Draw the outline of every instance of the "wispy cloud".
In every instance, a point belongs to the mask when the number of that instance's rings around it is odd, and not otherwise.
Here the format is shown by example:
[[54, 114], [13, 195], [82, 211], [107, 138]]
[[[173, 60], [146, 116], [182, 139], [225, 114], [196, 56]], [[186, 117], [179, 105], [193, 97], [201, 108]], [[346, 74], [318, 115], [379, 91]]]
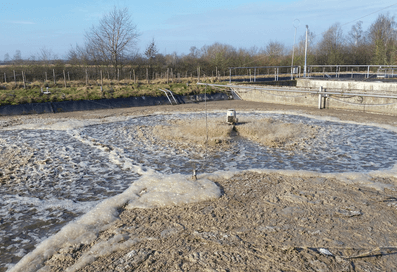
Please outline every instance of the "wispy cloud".
[[35, 22], [23, 21], [5, 21], [6, 23], [15, 24], [31, 25], [37, 24]]

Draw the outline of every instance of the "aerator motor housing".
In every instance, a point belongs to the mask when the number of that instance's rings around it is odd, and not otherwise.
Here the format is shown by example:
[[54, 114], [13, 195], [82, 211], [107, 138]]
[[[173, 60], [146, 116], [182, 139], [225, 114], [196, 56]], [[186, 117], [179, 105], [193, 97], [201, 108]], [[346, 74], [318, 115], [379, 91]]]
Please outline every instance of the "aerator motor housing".
[[238, 121], [238, 120], [236, 116], [236, 111], [233, 109], [228, 109], [227, 112], [227, 117], [226, 122], [231, 125], [235, 125]]

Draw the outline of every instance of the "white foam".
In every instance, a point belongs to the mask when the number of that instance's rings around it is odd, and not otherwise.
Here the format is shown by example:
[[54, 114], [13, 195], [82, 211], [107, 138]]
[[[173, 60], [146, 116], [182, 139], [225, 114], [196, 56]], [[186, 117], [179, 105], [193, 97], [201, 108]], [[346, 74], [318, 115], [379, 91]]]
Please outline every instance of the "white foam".
[[[68, 130], [81, 128], [92, 125], [96, 125], [106, 123], [118, 122], [127, 120], [132, 117], [117, 116], [119, 117], [112, 116], [110, 117], [101, 118], [83, 119], [60, 119], [56, 118], [40, 119], [32, 121], [32, 119], [25, 123], [13, 126], [10, 126], [2, 128], [4, 130], [54, 130], [64, 131]], [[138, 118], [144, 116], [148, 115], [138, 115], [131, 118]]]
[[90, 244], [97, 236], [100, 231], [106, 229], [116, 220], [118, 215], [117, 209], [127, 203], [127, 208], [149, 208], [183, 204], [212, 199], [220, 196], [220, 191], [217, 185], [210, 180], [203, 178], [193, 182], [189, 176], [178, 174], [164, 176], [154, 172], [150, 172], [134, 183], [126, 190], [122, 193], [118, 195], [105, 200], [100, 203], [93, 209], [86, 214], [62, 228], [59, 232], [39, 244], [36, 249], [21, 259], [19, 263], [10, 270], [10, 272], [23, 271], [35, 271], [43, 266], [43, 262], [49, 258], [59, 249], [66, 246], [83, 243], [84, 244]]
[[[119, 195], [104, 200], [89, 212], [65, 226], [61, 231], [42, 242], [35, 250], [24, 257], [11, 271], [35, 271], [42, 266], [44, 261], [60, 248], [69, 245], [92, 242], [100, 231], [108, 228], [118, 217], [117, 208], [124, 205], [129, 209], [158, 207], [188, 203], [219, 197], [220, 191], [213, 181], [223, 178], [229, 178], [242, 169], [241, 165], [246, 165], [247, 169], [264, 173], [276, 173], [293, 176], [334, 178], [347, 184], [358, 184], [380, 190], [387, 188], [393, 189], [393, 185], [373, 182], [373, 177], [397, 177], [397, 163], [390, 169], [377, 171], [337, 173], [321, 173], [320, 167], [318, 171], [254, 169], [246, 159], [252, 155], [248, 149], [244, 147], [239, 150], [240, 156], [219, 159], [226, 171], [217, 171], [211, 174], [207, 173], [199, 175], [199, 181], [192, 181], [188, 175], [174, 174], [164, 174], [178, 167], [178, 156], [195, 156], [201, 160], [203, 153], [203, 148], [196, 150], [183, 150], [182, 155], [173, 149], [157, 146], [149, 142], [137, 142], [132, 133], [124, 133], [126, 129], [118, 128], [124, 125], [132, 127], [137, 117], [111, 117], [102, 119], [78, 120], [60, 120], [56, 119], [4, 128], [8, 130], [28, 129], [33, 130], [46, 130], [53, 131], [61, 136], [74, 138], [88, 147], [90, 151], [95, 150], [98, 159], [107, 158], [108, 162], [106, 170], [118, 171], [120, 167], [123, 171], [136, 173], [143, 176], [131, 184], [129, 188]], [[59, 201], [55, 198], [41, 200], [37, 198], [21, 197], [17, 196], [13, 199], [9, 198], [7, 203], [31, 204], [43, 211], [50, 208], [62, 208], [78, 211], [85, 211], [91, 208], [96, 202], [84, 203], [68, 200]], [[89, 168], [101, 174], [91, 176], [95, 182], [102, 176], [101, 167], [92, 161], [84, 161], [86, 154], [79, 148], [71, 144], [52, 150], [44, 142], [40, 148], [45, 148], [53, 159], [57, 156], [65, 157], [72, 156], [78, 157], [76, 164], [83, 169]], [[348, 124], [372, 126], [386, 129], [393, 132], [397, 132], [397, 128], [389, 125], [371, 124], [365, 124], [349, 121], [342, 121], [333, 117], [321, 117], [295, 112], [241, 111], [237, 114], [260, 114], [264, 115], [279, 114], [296, 115], [317, 120], [328, 121]], [[117, 244], [127, 246], [135, 241], [132, 237], [119, 236], [116, 240], [108, 241], [108, 246], [101, 246], [105, 251], [99, 249], [81, 259], [71, 270], [77, 269], [85, 264], [102, 255], [117, 249]], [[163, 160], [155, 164], [161, 165], [163, 174], [158, 173], [142, 164], [150, 165], [155, 160], [160, 160], [161, 155]], [[41, 175], [49, 172], [48, 168], [43, 164], [33, 170], [34, 174]], [[330, 133], [339, 133], [335, 129], [326, 132], [319, 142], [336, 141], [336, 136], [332, 139], [327, 138]], [[73, 187], [71, 191], [75, 194], [88, 195], [90, 190]], [[152, 125], [162, 121], [163, 115], [143, 122]], [[350, 154], [346, 160], [360, 160], [359, 154]], [[180, 113], [177, 117], [192, 118], [192, 113]], [[284, 165], [285, 169], [298, 168], [287, 161]], [[61, 177], [61, 189], [70, 184], [65, 183], [65, 179]], [[124, 175], [113, 175], [114, 180], [124, 179]], [[346, 146], [350, 147], [356, 144], [348, 139]], [[326, 152], [322, 152], [320, 156], [334, 158]], [[89, 131], [86, 127], [99, 124], [110, 124], [102, 126], [91, 127]], [[108, 145], [112, 144], [112, 148], [108, 149], [106, 145], [98, 145], [95, 141]], [[76, 171], [74, 175], [88, 176], [87, 174]], [[304, 152], [317, 151], [309, 146]], [[40, 137], [39, 133], [33, 132], [31, 137]], [[343, 154], [344, 150], [335, 150], [336, 154]], [[121, 138], [119, 146], [112, 143]], [[278, 158], [272, 158], [269, 163], [275, 163]], [[220, 166], [216, 165], [210, 167], [211, 171]], [[113, 126], [111, 122], [123, 122]], [[214, 111], [223, 115], [223, 111]], [[196, 114], [204, 114], [204, 112], [197, 112]], [[17, 140], [23, 143], [23, 138]], [[23, 251], [16, 251], [20, 255]], [[37, 236], [36, 240], [43, 239]], [[251, 161], [256, 159], [252, 156]], [[281, 158], [286, 159], [287, 155]]]

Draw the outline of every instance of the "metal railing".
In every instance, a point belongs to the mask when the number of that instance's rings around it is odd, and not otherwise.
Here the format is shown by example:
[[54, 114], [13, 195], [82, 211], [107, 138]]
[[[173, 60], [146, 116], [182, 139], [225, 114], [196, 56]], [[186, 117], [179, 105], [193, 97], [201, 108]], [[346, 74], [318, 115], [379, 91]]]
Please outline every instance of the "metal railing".
[[[232, 85], [211, 84], [205, 83], [196, 83], [199, 85], [205, 85], [214, 87], [235, 88], [239, 89], [258, 90], [270, 91], [285, 92], [305, 93], [308, 94], [324, 94], [324, 90], [321, 86], [319, 90], [314, 90], [298, 89], [298, 88], [291, 90], [293, 89], [283, 88], [273, 88], [257, 86]], [[361, 93], [343, 92], [327, 91], [326, 94], [331, 95], [357, 96], [367, 97], [388, 98], [397, 99], [397, 94], [395, 95], [389, 95], [370, 93]]]

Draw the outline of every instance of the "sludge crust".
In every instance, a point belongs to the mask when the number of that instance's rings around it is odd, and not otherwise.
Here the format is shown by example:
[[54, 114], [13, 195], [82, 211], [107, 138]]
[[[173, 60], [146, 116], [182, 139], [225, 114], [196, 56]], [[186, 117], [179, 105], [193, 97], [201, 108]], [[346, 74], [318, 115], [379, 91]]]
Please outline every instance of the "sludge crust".
[[[30, 196], [19, 195], [13, 199], [15, 205], [22, 200], [36, 208], [44, 203], [54, 203], [50, 210], [47, 206], [41, 208], [46, 215], [54, 210], [53, 217], [59, 219], [59, 214], [71, 212], [77, 214], [79, 206], [80, 214], [109, 196], [121, 193], [133, 182], [143, 177], [153, 175], [152, 169], [164, 176], [179, 173], [187, 175], [179, 179], [187, 181], [194, 165], [199, 169], [199, 173], [211, 173], [219, 170], [230, 171], [228, 176], [237, 171], [249, 169], [275, 169], [281, 173], [279, 169], [290, 170], [293, 175], [300, 175], [294, 170], [304, 170], [329, 173], [334, 172], [365, 172], [383, 169], [391, 169], [396, 161], [393, 143], [395, 132], [371, 126], [320, 120], [299, 116], [258, 113], [241, 113], [238, 118], [243, 122], [242, 116], [248, 119], [265, 120], [272, 118], [272, 123], [289, 124], [295, 128], [308, 126], [316, 131], [309, 137], [300, 133], [294, 134], [293, 129], [289, 135], [297, 135], [288, 141], [298, 142], [297, 145], [279, 145], [277, 149], [270, 145], [260, 145], [249, 139], [227, 140], [224, 146], [221, 141], [210, 146], [205, 155], [205, 147], [202, 142], [178, 141], [168, 136], [160, 138], [154, 136], [153, 132], [161, 126], [175, 127], [175, 123], [185, 124], [190, 122], [202, 126], [203, 114], [155, 115], [137, 119], [133, 118], [122, 121], [69, 129], [65, 131], [52, 130], [48, 131], [37, 130], [16, 132], [11, 130], [9, 135], [18, 141], [27, 142], [31, 147], [41, 143], [42, 149], [35, 151], [32, 169], [23, 169], [13, 174], [17, 184], [22, 188], [16, 193], [21, 194], [24, 188], [23, 179], [28, 177], [24, 171], [30, 170], [38, 175], [47, 174], [48, 180], [28, 176], [35, 182], [29, 181]], [[132, 235], [124, 233], [110, 234], [111, 244], [116, 246], [120, 244], [128, 248], [138, 243]], [[223, 117], [224, 113], [209, 113], [209, 123]], [[86, 241], [89, 246], [103, 230], [91, 230], [94, 235]], [[47, 182], [64, 184], [57, 189], [45, 188]], [[144, 195], [148, 189], [144, 186], [134, 191], [137, 196]], [[59, 200], [70, 202], [68, 207], [57, 208]], [[345, 174], [345, 181], [354, 180], [354, 175]], [[94, 256], [85, 256], [84, 260], [93, 260]], [[365, 181], [374, 187], [378, 186], [375, 182]], [[72, 185], [73, 190], [61, 190]], [[111, 221], [115, 219], [111, 216], [105, 220]], [[70, 176], [64, 181], [66, 172]], [[97, 252], [103, 252], [98, 245]], [[392, 183], [392, 179], [382, 183]], [[211, 197], [217, 197], [216, 191]], [[37, 199], [28, 199], [33, 195]]]

